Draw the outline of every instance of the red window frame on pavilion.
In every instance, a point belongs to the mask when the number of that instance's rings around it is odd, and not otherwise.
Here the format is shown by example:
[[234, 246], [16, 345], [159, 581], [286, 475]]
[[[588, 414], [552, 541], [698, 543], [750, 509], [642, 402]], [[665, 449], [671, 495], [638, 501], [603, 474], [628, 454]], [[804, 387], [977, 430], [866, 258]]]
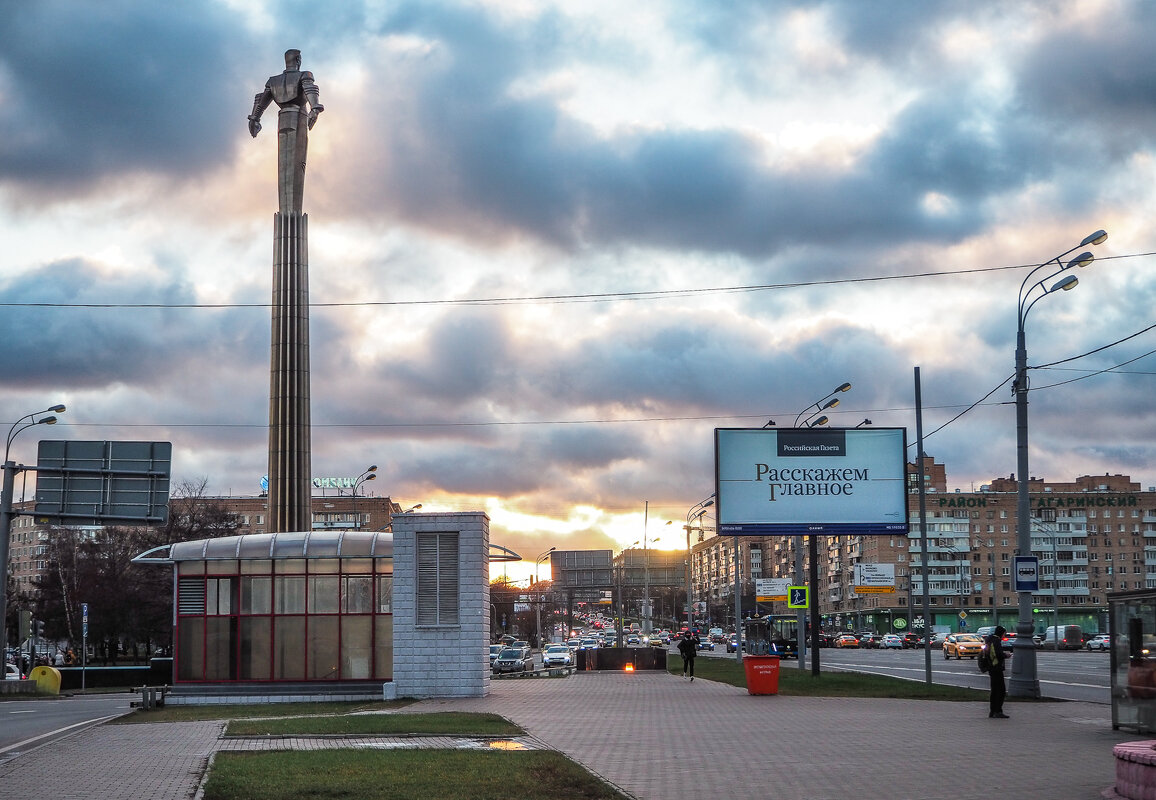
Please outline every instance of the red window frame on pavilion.
[[222, 682], [392, 681], [392, 559], [377, 557], [322, 557], [312, 558], [187, 560], [177, 562], [176, 588], [175, 681], [179, 683]]

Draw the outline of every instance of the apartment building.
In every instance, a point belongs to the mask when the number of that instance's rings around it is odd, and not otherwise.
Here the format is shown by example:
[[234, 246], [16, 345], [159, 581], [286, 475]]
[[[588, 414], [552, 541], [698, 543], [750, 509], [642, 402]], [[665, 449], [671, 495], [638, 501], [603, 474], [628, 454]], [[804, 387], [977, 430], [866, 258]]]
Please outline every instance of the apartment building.
[[[970, 630], [999, 622], [1010, 628], [1019, 613], [1012, 573], [1013, 558], [1017, 553], [1017, 482], [1014, 476], [996, 479], [974, 491], [948, 491], [945, 466], [928, 457], [922, 462], [926, 503], [926, 570], [915, 464], [908, 464], [910, 530], [908, 536], [869, 536], [819, 537], [819, 585], [814, 592], [826, 630], [900, 631], [923, 624], [923, 596], [926, 587], [931, 626]], [[1032, 595], [1039, 631], [1051, 624], [1078, 624], [1088, 631], [1106, 630], [1108, 592], [1156, 587], [1156, 486], [1143, 489], [1127, 475], [1082, 476], [1068, 483], [1030, 479], [1032, 554], [1039, 558], [1039, 590]], [[735, 576], [735, 537], [706, 536], [692, 547], [692, 582], [696, 598], [707, 602], [713, 619], [733, 619]], [[739, 583], [744, 611], [755, 609], [754, 579], [761, 577], [795, 577], [796, 550], [808, 572], [806, 538], [740, 537], [738, 544]], [[893, 564], [896, 585], [894, 593], [856, 593], [854, 582], [855, 566], [861, 564]], [[786, 613], [785, 603], [760, 603], [762, 613]]]

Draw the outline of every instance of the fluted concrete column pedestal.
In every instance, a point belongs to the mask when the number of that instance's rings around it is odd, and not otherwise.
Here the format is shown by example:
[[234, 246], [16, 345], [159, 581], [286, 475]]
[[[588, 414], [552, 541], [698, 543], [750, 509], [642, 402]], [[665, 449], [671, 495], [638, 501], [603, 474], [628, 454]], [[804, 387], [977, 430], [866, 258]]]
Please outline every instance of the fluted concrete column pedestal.
[[277, 213], [274, 219], [274, 260], [270, 380], [268, 533], [311, 530], [311, 470], [308, 261], [307, 214]]

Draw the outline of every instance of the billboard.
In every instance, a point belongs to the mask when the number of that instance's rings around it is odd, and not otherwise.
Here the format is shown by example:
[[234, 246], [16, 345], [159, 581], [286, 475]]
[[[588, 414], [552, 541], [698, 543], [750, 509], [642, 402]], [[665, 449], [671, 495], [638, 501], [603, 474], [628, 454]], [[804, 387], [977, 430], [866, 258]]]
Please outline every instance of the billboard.
[[41, 440], [38, 450], [35, 516], [75, 524], [107, 525], [112, 524], [164, 524], [168, 516], [169, 486], [173, 446], [168, 442], [80, 441]]
[[902, 428], [873, 428], [733, 429], [715, 429], [717, 516], [719, 533], [737, 535], [857, 535], [908, 534], [906, 484], [906, 430]]
[[853, 591], [857, 594], [886, 593], [894, 593], [896, 588], [895, 575], [895, 565], [887, 563], [860, 563], [853, 566]]
[[788, 597], [788, 588], [791, 583], [791, 578], [756, 578], [756, 602], [763, 602], [786, 601]]

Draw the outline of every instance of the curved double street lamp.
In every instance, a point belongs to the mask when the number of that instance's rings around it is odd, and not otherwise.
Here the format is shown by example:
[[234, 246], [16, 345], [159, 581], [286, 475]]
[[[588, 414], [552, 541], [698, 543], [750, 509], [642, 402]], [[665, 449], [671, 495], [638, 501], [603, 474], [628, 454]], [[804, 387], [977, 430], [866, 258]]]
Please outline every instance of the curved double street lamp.
[[686, 603], [687, 625], [688, 631], [693, 630], [692, 619], [692, 611], [693, 607], [692, 598], [691, 563], [692, 558], [691, 531], [693, 522], [699, 521], [706, 513], [708, 508], [715, 504], [715, 492], [708, 497], [693, 506], [687, 511], [685, 528], [687, 541], [686, 584]]
[[[806, 578], [806, 583], [810, 588], [810, 602], [809, 617], [811, 628], [811, 671], [816, 678], [820, 673], [819, 650], [818, 575], [818, 547], [817, 536], [813, 533], [808, 536], [808, 553], [809, 567]], [[827, 416], [814, 417], [823, 411], [836, 406], [840, 400], [834, 396], [851, 390], [851, 382], [843, 382], [827, 395], [805, 409], [796, 418], [794, 426], [798, 427], [799, 422], [807, 413], [812, 415], [803, 423], [807, 428], [827, 423]], [[796, 637], [800, 670], [805, 662], [804, 652], [807, 647], [804, 643], [808, 612], [800, 609], [797, 618], [797, 628]], [[796, 580], [803, 582], [804, 567], [802, 549], [796, 545], [795, 550], [795, 564]], [[738, 615], [737, 600], [736, 602], [736, 618]], [[737, 651], [741, 653], [741, 646]]]
[[357, 507], [357, 499], [358, 489], [364, 482], [375, 480], [377, 477], [376, 472], [378, 468], [377, 465], [371, 465], [360, 475], [354, 480], [352, 488], [352, 510], [355, 522], [355, 530], [360, 530], [361, 526], [361, 522]]
[[[1059, 291], [1069, 291], [1078, 284], [1078, 278], [1071, 270], [1087, 266], [1094, 261], [1094, 255], [1087, 250], [1064, 264], [1063, 259], [1077, 250], [1090, 245], [1099, 245], [1107, 239], [1107, 232], [1099, 230], [1084, 238], [1079, 244], [1036, 267], [1025, 277], [1019, 290], [1017, 309], [1017, 338], [1013, 392], [1015, 396], [1017, 431], [1017, 550], [1019, 556], [1031, 556], [1027, 399], [1028, 388], [1025, 324], [1027, 314], [1041, 298]], [[1010, 696], [1039, 698], [1041, 694], [1038, 678], [1036, 653], [1033, 640], [1032, 591], [1018, 591], [1018, 620], [1016, 628], [1016, 643], [1008, 689]], [[1058, 268], [1037, 279], [1036, 274], [1053, 266]]]
[[799, 427], [801, 419], [803, 427], [813, 427], [824, 424], [828, 421], [827, 416], [819, 416], [822, 412], [837, 406], [840, 401], [835, 395], [851, 390], [851, 384], [846, 381], [818, 401], [807, 407], [798, 414], [794, 422], [794, 427]]
[[12, 424], [7, 435], [3, 465], [2, 489], [0, 489], [0, 644], [7, 648], [6, 616], [7, 612], [7, 588], [11, 522], [14, 515], [12, 509], [15, 473], [26, 468], [17, 466], [9, 457], [11, 446], [16, 437], [25, 430], [37, 425], [51, 425], [57, 422], [56, 414], [65, 413], [66, 407], [62, 404], [57, 404], [44, 410], [25, 415]]
[[542, 649], [541, 620], [541, 606], [542, 598], [540, 589], [538, 587], [539, 582], [538, 577], [538, 566], [557, 548], [552, 546], [551, 548], [539, 555], [535, 561], [534, 582], [537, 595], [537, 601], [535, 602], [536, 616], [536, 632], [538, 639], [538, 647]]

